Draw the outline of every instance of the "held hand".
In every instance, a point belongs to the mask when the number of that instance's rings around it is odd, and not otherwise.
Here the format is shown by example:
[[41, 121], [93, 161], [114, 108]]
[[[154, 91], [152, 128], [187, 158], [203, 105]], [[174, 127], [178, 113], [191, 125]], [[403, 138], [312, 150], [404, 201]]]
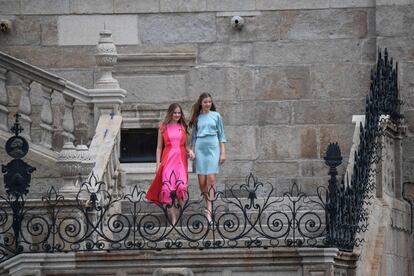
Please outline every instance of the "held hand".
[[220, 153], [219, 163], [222, 164], [225, 162], [226, 158], [225, 154], [223, 152], [221, 155]]
[[195, 155], [193, 151], [191, 150], [189, 150], [188, 155], [190, 159], [190, 160], [194, 160], [195, 159]]

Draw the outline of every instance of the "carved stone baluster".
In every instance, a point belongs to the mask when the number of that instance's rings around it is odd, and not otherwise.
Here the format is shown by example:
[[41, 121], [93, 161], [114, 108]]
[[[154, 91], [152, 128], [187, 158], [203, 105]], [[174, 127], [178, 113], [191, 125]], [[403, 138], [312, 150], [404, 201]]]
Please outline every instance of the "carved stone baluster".
[[21, 93], [19, 105], [18, 110], [18, 112], [21, 116], [21, 124], [24, 130], [23, 129], [22, 136], [23, 136], [29, 140], [31, 140], [31, 129], [32, 119], [30, 118], [32, 111], [32, 105], [30, 97], [30, 89], [31, 91], [30, 85], [32, 81], [28, 79], [24, 78], [21, 78]]
[[42, 96], [43, 100], [41, 112], [40, 117], [40, 127], [42, 132], [41, 137], [41, 144], [48, 148], [52, 148], [53, 128], [52, 123], [53, 125], [53, 116], [51, 104], [52, 99], [51, 96], [53, 92], [54, 91], [50, 88], [43, 86], [42, 87]]
[[63, 133], [64, 139], [64, 143], [73, 142], [74, 140], [74, 120], [73, 115], [74, 101], [75, 99], [71, 97], [64, 95], [65, 106], [65, 110], [62, 124], [64, 132]]
[[9, 102], [8, 97], [8, 96], [5, 84], [6, 80], [6, 76], [7, 70], [3, 68], [0, 67], [0, 129], [3, 130], [8, 131], [8, 114], [9, 112], [7, 106]]

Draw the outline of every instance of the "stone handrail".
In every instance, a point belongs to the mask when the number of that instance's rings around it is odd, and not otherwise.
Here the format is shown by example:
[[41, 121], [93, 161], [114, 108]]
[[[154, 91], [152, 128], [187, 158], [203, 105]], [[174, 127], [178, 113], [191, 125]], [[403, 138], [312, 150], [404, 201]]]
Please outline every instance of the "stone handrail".
[[15, 73], [22, 77], [27, 79], [32, 82], [36, 82], [42, 85], [55, 91], [61, 92], [64, 95], [68, 96], [85, 103], [88, 103], [92, 101], [92, 99], [87, 89], [65, 79], [48, 72], [40, 68], [25, 62], [0, 51], [0, 66], [7, 70]]
[[101, 115], [89, 151], [94, 154], [94, 159], [96, 161], [92, 170], [93, 174], [96, 178], [97, 181], [102, 181], [106, 184], [105, 190], [114, 193], [118, 193], [117, 181], [119, 174], [119, 163], [120, 151], [120, 137], [122, 118], [120, 115]]

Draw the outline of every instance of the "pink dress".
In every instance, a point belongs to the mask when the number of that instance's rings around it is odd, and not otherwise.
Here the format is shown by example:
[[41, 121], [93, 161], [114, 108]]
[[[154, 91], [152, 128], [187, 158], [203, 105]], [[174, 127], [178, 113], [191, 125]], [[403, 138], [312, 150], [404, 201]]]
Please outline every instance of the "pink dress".
[[160, 166], [158, 170], [155, 178], [146, 194], [146, 198], [151, 201], [163, 204], [172, 202], [172, 198], [184, 200], [186, 196], [188, 173], [188, 167], [186, 151], [186, 133], [184, 128], [179, 124], [168, 124], [162, 132], [164, 147], [162, 154]]

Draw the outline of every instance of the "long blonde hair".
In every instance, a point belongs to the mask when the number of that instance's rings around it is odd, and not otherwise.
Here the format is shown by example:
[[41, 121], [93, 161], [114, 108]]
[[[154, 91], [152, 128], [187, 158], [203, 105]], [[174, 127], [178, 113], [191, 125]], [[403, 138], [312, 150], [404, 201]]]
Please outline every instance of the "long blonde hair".
[[180, 124], [182, 126], [186, 133], [188, 133], [188, 126], [186, 122], [185, 116], [183, 112], [182, 107], [177, 103], [172, 103], [168, 108], [168, 109], [164, 118], [161, 122], [160, 124], [160, 128], [161, 132], [163, 132], [165, 128], [172, 120], [172, 118], [174, 111], [177, 107], [179, 108], [181, 113], [181, 117], [178, 122], [178, 124]]
[[193, 104], [192, 108], [191, 117], [189, 124], [190, 129], [193, 125], [197, 125], [197, 120], [199, 115], [202, 108], [201, 104], [204, 99], [207, 98], [211, 98], [212, 102], [211, 109], [209, 110], [214, 111], [216, 111], [216, 108], [212, 99], [212, 98], [211, 94], [205, 92], [200, 95], [197, 101]]

